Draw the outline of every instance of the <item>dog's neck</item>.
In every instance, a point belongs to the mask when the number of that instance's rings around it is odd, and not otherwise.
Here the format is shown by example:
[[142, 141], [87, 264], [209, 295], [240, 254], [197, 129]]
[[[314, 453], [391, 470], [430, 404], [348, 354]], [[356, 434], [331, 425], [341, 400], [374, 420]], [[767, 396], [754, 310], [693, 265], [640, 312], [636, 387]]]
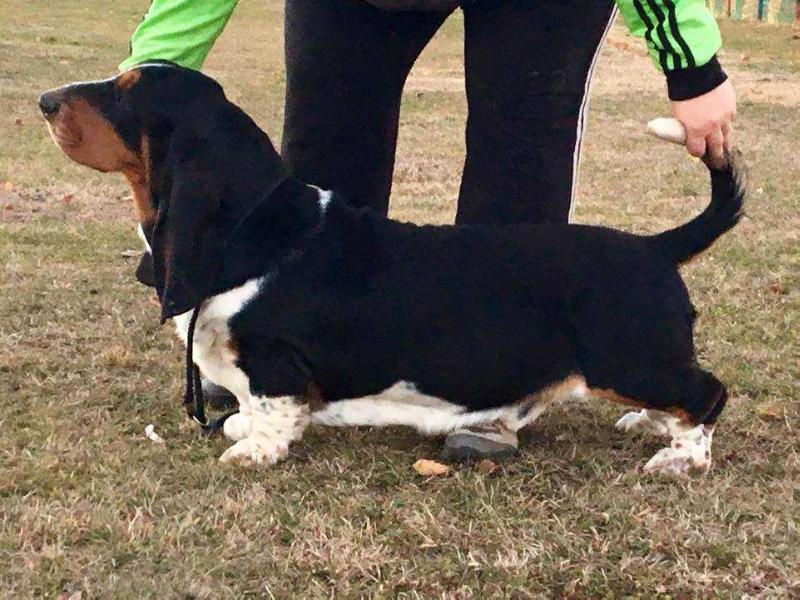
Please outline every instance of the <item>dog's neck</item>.
[[223, 240], [223, 267], [221, 285], [226, 289], [239, 285], [252, 278], [263, 275], [272, 269], [281, 261], [300, 249], [305, 241], [317, 231], [322, 219], [319, 190], [288, 176], [272, 191], [253, 202], [238, 207], [234, 215], [221, 215], [221, 222], [227, 224], [220, 233]]
[[318, 190], [292, 177], [266, 133], [260, 130], [247, 115], [241, 112], [241, 135], [231, 137], [233, 144], [246, 143], [249, 147], [242, 153], [237, 146], [240, 161], [227, 177], [226, 186], [230, 192], [222, 200], [217, 220], [219, 238], [222, 243], [223, 267], [219, 284], [225, 289], [240, 285], [249, 279], [263, 275], [301, 246], [304, 239], [316, 229], [322, 218]]

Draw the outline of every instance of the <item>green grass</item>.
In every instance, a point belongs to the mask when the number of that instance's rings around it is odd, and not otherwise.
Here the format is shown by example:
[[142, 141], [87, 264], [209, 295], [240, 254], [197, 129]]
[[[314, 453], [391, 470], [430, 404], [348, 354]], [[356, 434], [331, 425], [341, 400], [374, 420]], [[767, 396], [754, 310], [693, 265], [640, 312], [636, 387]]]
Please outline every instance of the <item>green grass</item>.
[[[116, 177], [91, 173], [69, 162], [51, 143], [34, 104], [39, 91], [72, 80], [107, 75], [126, 54], [127, 38], [148, 2], [6, 2], [0, 24], [0, 428], [0, 594], [9, 598], [52, 597], [82, 591], [85, 597], [448, 597], [764, 597], [800, 595], [800, 516], [798, 296], [800, 214], [797, 103], [797, 42], [788, 41], [787, 29], [724, 24], [728, 49], [723, 58], [741, 97], [736, 137], [752, 169], [747, 220], [684, 273], [700, 316], [697, 339], [701, 361], [729, 385], [732, 397], [715, 436], [715, 468], [706, 478], [675, 481], [643, 476], [635, 470], [661, 446], [661, 441], [623, 436], [610, 427], [624, 409], [599, 402], [549, 412], [524, 435], [521, 455], [489, 476], [467, 465], [440, 479], [421, 479], [410, 467], [418, 457], [436, 458], [441, 442], [400, 428], [387, 431], [310, 429], [286, 462], [268, 470], [232, 470], [215, 462], [228, 443], [198, 438], [179, 407], [182, 351], [169, 326], [161, 327], [149, 294], [131, 276], [136, 261], [121, 254], [138, 247], [128, 189]], [[644, 58], [641, 45], [616, 29], [600, 62], [580, 184], [577, 220], [656, 232], [699, 212], [708, 196], [708, 184], [699, 164], [641, 134], [643, 121], [667, 111], [660, 77]], [[463, 155], [460, 18], [454, 17], [423, 55], [408, 82], [391, 212], [401, 219], [442, 223], [452, 221]], [[282, 114], [281, 4], [273, 2], [242, 3], [207, 66], [277, 142]], [[141, 433], [147, 423], [157, 423], [167, 447], [151, 444]]]

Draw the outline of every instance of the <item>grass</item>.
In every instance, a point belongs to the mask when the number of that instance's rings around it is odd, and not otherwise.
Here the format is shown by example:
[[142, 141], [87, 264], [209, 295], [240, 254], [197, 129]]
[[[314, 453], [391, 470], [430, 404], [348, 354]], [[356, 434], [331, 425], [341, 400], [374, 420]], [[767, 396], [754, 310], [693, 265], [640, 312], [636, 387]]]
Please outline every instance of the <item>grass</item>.
[[[676, 481], [645, 477], [634, 470], [659, 448], [658, 441], [624, 437], [610, 427], [624, 409], [600, 403], [549, 412], [525, 434], [521, 456], [490, 475], [464, 465], [445, 478], [421, 479], [410, 467], [418, 457], [436, 457], [440, 443], [405, 430], [310, 430], [286, 462], [267, 471], [223, 469], [215, 461], [227, 442], [198, 438], [178, 407], [182, 352], [169, 326], [162, 329], [147, 291], [135, 284], [126, 250], [138, 249], [128, 191], [122, 182], [72, 165], [50, 142], [33, 100], [46, 87], [112, 73], [147, 2], [22, 2], [5, 2], [0, 27], [0, 421], [0, 594], [10, 598], [67, 596], [79, 591], [86, 597], [531, 597], [787, 597], [800, 595], [800, 514], [798, 297], [800, 202], [797, 42], [789, 40], [789, 29], [725, 23], [725, 62], [741, 98], [736, 136], [753, 170], [747, 220], [684, 273], [700, 314], [698, 337], [701, 361], [727, 382], [733, 395], [715, 436], [715, 469], [707, 478]], [[600, 60], [578, 197], [577, 220], [643, 232], [670, 227], [700, 210], [709, 193], [702, 169], [678, 150], [642, 136], [642, 122], [667, 110], [661, 78], [642, 55], [642, 46], [617, 27]], [[395, 217], [420, 222], [451, 222], [464, 153], [460, 18], [454, 16], [422, 56], [406, 88], [392, 208]], [[273, 2], [242, 3], [208, 63], [208, 69], [277, 141], [282, 110], [281, 4]], [[141, 432], [152, 421], [167, 441], [166, 448], [148, 442]]]

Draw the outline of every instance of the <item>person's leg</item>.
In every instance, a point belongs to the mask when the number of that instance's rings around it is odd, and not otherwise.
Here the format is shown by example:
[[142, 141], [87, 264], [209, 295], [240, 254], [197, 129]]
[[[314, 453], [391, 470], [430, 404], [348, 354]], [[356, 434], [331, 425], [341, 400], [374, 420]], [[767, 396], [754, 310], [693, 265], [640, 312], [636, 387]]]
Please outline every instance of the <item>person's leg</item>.
[[355, 206], [368, 206], [383, 214], [387, 213], [395, 155], [400, 104], [403, 85], [416, 58], [446, 18], [448, 13], [411, 11], [391, 12], [378, 9], [363, 0], [287, 0], [285, 22], [287, 83], [282, 155], [290, 169], [300, 179], [323, 188], [338, 190]]
[[[581, 139], [585, 126], [590, 81], [597, 55], [615, 14], [613, 0], [586, 3], [575, 0], [553, 3], [524, 0], [475, 0], [464, 3], [465, 23], [465, 65], [468, 102], [467, 152], [456, 218], [456, 223], [490, 223], [495, 224], [565, 222], [569, 219], [574, 194]], [[489, 457], [503, 459], [514, 453], [518, 445], [517, 433], [496, 422], [491, 428], [458, 430], [447, 437], [442, 455], [447, 461]]]
[[[306, 182], [341, 192], [356, 206], [369, 206], [385, 215], [387, 211], [395, 153], [400, 102], [404, 82], [416, 58], [447, 16], [447, 12], [386, 12], [371, 6], [364, 0], [286, 0], [285, 43], [287, 75], [286, 103], [282, 150], [284, 160], [295, 175]], [[203, 378], [203, 389], [209, 404], [215, 408], [235, 407], [235, 397], [227, 390]]]
[[567, 222], [574, 193], [581, 139], [585, 125], [590, 81], [596, 58], [615, 11], [613, 0], [548, 2], [524, 0], [475, 1], [465, 4], [465, 58], [468, 105], [467, 152], [456, 221], [460, 223], [522, 223]]

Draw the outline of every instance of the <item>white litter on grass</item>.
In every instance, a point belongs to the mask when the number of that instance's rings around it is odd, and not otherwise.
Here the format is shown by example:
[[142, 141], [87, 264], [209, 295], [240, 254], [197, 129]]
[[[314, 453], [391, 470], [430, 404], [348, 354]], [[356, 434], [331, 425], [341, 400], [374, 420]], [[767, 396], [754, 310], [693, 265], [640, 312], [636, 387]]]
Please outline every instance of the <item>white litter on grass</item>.
[[647, 127], [650, 134], [658, 138], [675, 144], [684, 145], [686, 141], [686, 131], [681, 122], [674, 118], [660, 117], [648, 122]]
[[164, 439], [155, 432], [155, 428], [153, 424], [148, 424], [145, 428], [144, 432], [146, 437], [155, 443], [159, 444], [163, 444], [165, 443]]

